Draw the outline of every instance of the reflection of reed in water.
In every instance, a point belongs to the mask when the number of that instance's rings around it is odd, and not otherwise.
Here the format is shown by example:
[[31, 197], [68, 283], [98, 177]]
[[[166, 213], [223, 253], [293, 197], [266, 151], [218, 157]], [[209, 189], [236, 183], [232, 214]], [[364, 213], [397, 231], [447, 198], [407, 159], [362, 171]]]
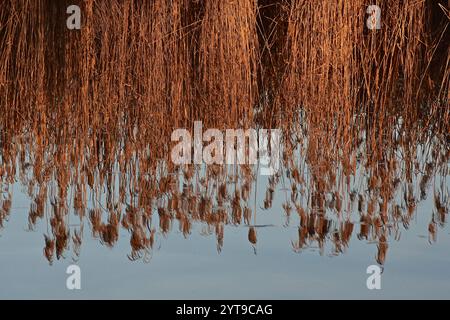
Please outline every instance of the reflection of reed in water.
[[[31, 142], [55, 138], [49, 135], [44, 138], [35, 133], [14, 145], [15, 151], [9, 155], [18, 159], [20, 182], [26, 187], [32, 200], [29, 212], [29, 225], [32, 230], [41, 219], [47, 221], [48, 231], [45, 237], [44, 254], [49, 261], [63, 257], [66, 250], [71, 246], [74, 260], [80, 255], [86, 220], [93, 236], [106, 246], [113, 247], [119, 239], [121, 229], [129, 233], [131, 251], [129, 259], [149, 259], [158, 239], [169, 235], [176, 222], [181, 233], [188, 239], [194, 226], [203, 225], [201, 234], [216, 234], [218, 252], [223, 249], [225, 225], [248, 226], [248, 242], [256, 249], [258, 226], [256, 222], [258, 212], [274, 209], [274, 199], [284, 199], [281, 205], [287, 225], [298, 222], [298, 239], [291, 241], [295, 252], [318, 246], [322, 255], [331, 244], [331, 254], [341, 254], [348, 248], [353, 237], [378, 246], [377, 263], [384, 264], [390, 240], [400, 240], [401, 230], [407, 229], [416, 212], [417, 205], [427, 197], [431, 188], [434, 206], [428, 229], [431, 242], [437, 241], [438, 229], [445, 226], [449, 205], [447, 177], [450, 152], [444, 136], [437, 131], [414, 136], [407, 128], [402, 129], [403, 140], [386, 139], [378, 149], [367, 149], [368, 138], [357, 138], [350, 154], [340, 152], [341, 148], [331, 136], [325, 140], [320, 133], [313, 134], [309, 127], [307, 136], [300, 130], [285, 136], [282, 168], [277, 175], [269, 177], [262, 202], [256, 204], [254, 197], [258, 178], [257, 168], [249, 165], [231, 166], [188, 166], [174, 167], [170, 162], [150, 159], [147, 151], [151, 146], [139, 146], [140, 136], [125, 146], [122, 142], [127, 137], [121, 137], [115, 145], [105, 136], [93, 143], [90, 137], [86, 137], [85, 146], [98, 145], [95, 153], [87, 146], [84, 152], [73, 149], [71, 144], [49, 143], [51, 153], [45, 145]], [[12, 198], [10, 193], [4, 193], [0, 214], [2, 224], [10, 212]], [[7, 189], [11, 183], [5, 173], [2, 177], [2, 189]], [[11, 172], [12, 162], [3, 162], [2, 172]], [[416, 131], [421, 128], [418, 123], [412, 130]], [[363, 131], [359, 136], [368, 136]]]
[[[375, 33], [363, 32], [365, 13], [363, 1], [342, 2], [339, 6], [333, 2], [250, 0], [201, 2], [188, 0], [140, 2], [136, 1], [80, 2], [84, 15], [84, 26], [82, 32], [68, 32], [64, 22], [67, 1], [5, 1], [0, 9], [0, 175], [1, 181], [0, 226], [5, 226], [12, 204], [11, 185], [18, 177], [32, 199], [29, 214], [30, 230], [41, 220], [47, 221], [44, 253], [48, 260], [62, 258], [70, 245], [76, 259], [80, 255], [85, 222], [94, 237], [106, 246], [114, 247], [123, 229], [130, 234], [131, 260], [150, 257], [160, 238], [168, 236], [175, 224], [186, 238], [196, 225], [203, 225], [203, 234], [216, 234], [218, 252], [224, 247], [226, 225], [247, 225], [249, 242], [256, 248], [258, 226], [255, 220], [260, 210], [270, 210], [280, 198], [287, 225], [298, 219], [298, 238], [291, 243], [295, 251], [318, 246], [322, 253], [330, 243], [333, 255], [344, 252], [353, 237], [378, 245], [377, 262], [384, 263], [390, 239], [400, 239], [401, 228], [407, 229], [415, 214], [417, 206], [433, 188], [434, 207], [428, 228], [431, 242], [436, 241], [439, 228], [444, 226], [449, 206], [447, 179], [449, 158], [448, 139], [450, 112], [448, 107], [449, 61], [448, 49], [443, 45], [448, 21], [445, 15], [447, 8], [440, 8], [432, 1], [381, 1], [384, 27]], [[192, 120], [202, 120], [205, 126], [221, 128], [262, 127], [284, 129], [283, 171], [269, 179], [263, 202], [255, 204], [256, 168], [245, 166], [174, 167], [168, 159], [170, 148], [169, 137], [174, 127], [192, 128]]]

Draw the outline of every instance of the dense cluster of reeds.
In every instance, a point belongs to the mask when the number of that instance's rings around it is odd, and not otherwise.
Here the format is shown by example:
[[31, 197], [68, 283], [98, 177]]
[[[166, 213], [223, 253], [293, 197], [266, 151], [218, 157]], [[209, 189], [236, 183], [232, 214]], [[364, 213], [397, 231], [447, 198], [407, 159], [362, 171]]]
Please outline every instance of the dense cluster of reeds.
[[[2, 0], [0, 11], [0, 88], [2, 112], [26, 119], [41, 117], [41, 124], [52, 120], [54, 111], [69, 119], [79, 118], [87, 126], [99, 122], [135, 121], [142, 127], [151, 127], [150, 122], [165, 123], [167, 119], [175, 126], [189, 123], [193, 118], [232, 124], [253, 120], [255, 109], [264, 112], [264, 116], [273, 120], [292, 119], [299, 109], [306, 110], [311, 118], [320, 121], [330, 118], [345, 125], [343, 130], [351, 130], [349, 124], [355, 114], [372, 114], [381, 124], [393, 111], [402, 110], [409, 117], [417, 117], [423, 108], [431, 108], [427, 98], [448, 103], [449, 70], [448, 27], [449, 21], [448, 6], [444, 1], [386, 0], [370, 3], [381, 6], [381, 30], [367, 30], [367, 1], [241, 0], [221, 1], [217, 0], [201, 1], [194, 0], [112, 1], [105, 3], [100, 1]], [[66, 28], [66, 8], [71, 4], [78, 4], [82, 10], [82, 29], [77, 32]], [[448, 107], [440, 111], [448, 118]]]
[[[177, 168], [168, 160], [170, 134], [175, 127], [192, 128], [192, 120], [201, 120], [208, 127], [231, 128], [257, 126], [285, 128], [283, 175], [271, 177], [263, 207], [269, 210], [278, 184], [289, 182], [284, 208], [287, 218], [294, 209], [299, 215], [299, 239], [291, 243], [296, 251], [317, 242], [321, 248], [330, 239], [337, 253], [345, 249], [355, 228], [349, 213], [357, 212], [360, 222], [359, 238], [379, 242], [378, 262], [383, 263], [389, 237], [397, 232], [399, 223], [407, 227], [420, 200], [425, 197], [430, 185], [434, 186], [435, 211], [428, 228], [432, 239], [439, 224], [444, 225], [449, 206], [448, 187], [433, 178], [448, 176], [450, 115], [449, 5], [442, 1], [392, 0], [372, 1], [382, 9], [381, 30], [367, 30], [366, 1], [244, 0], [144, 0], [104, 1], [0, 0], [0, 175], [2, 190], [0, 197], [0, 228], [9, 215], [12, 198], [10, 188], [18, 176], [33, 200], [29, 214], [30, 229], [46, 216], [51, 232], [45, 238], [45, 255], [50, 260], [61, 257], [71, 243], [77, 256], [83, 237], [83, 225], [87, 217], [93, 235], [111, 247], [118, 239], [121, 226], [130, 233], [131, 259], [136, 259], [153, 247], [158, 234], [168, 234], [174, 220], [178, 221], [182, 232], [187, 236], [194, 221], [205, 223], [205, 233], [215, 232], [219, 249], [223, 246], [225, 224], [248, 225], [250, 243], [257, 245], [256, 205], [251, 205], [249, 196], [256, 177], [254, 169], [247, 166], [232, 168], [213, 166], [203, 170], [193, 167]], [[82, 8], [82, 29], [77, 31], [66, 29], [66, 7], [76, 3]], [[80, 227], [70, 229], [68, 220], [72, 213], [79, 217]], [[152, 215], [157, 213], [159, 226], [152, 225]], [[355, 179], [360, 179], [359, 189], [355, 191]]]

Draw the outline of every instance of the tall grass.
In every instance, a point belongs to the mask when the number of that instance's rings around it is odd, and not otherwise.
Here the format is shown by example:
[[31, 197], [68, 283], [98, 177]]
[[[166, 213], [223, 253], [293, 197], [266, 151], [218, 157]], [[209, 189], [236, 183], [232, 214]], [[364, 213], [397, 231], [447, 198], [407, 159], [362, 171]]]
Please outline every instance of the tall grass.
[[150, 115], [157, 123], [186, 124], [193, 118], [215, 121], [237, 123], [254, 119], [254, 109], [263, 108], [265, 119], [291, 119], [301, 109], [306, 110], [312, 121], [334, 118], [344, 131], [352, 129], [348, 125], [355, 114], [367, 113], [382, 124], [393, 111], [403, 110], [409, 118], [417, 118], [428, 97], [448, 102], [449, 69], [448, 64], [448, 5], [439, 1], [374, 1], [382, 10], [382, 30], [370, 31], [365, 27], [367, 5], [365, 1], [260, 1], [253, 0], [211, 1], [178, 0], [170, 1], [114, 1], [107, 3], [91, 1], [74, 1], [82, 8], [83, 24], [81, 32], [65, 29], [67, 1], [31, 0], [3, 0], [0, 10], [1, 61], [0, 65], [1, 105], [6, 114], [20, 114], [23, 119], [35, 119], [36, 113], [46, 118], [56, 108], [66, 116], [79, 118], [87, 125], [100, 120], [109, 123], [124, 119], [140, 123]]

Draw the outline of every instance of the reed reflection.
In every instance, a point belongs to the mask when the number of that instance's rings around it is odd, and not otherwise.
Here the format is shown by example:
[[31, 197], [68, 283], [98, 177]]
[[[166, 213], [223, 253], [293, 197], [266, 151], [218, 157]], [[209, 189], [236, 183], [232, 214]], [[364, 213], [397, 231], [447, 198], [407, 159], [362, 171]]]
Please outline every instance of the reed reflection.
[[[83, 241], [88, 233], [105, 246], [112, 247], [117, 243], [121, 232], [127, 232], [131, 249], [128, 256], [129, 260], [150, 259], [154, 250], [159, 248], [172, 231], [179, 230], [188, 240], [194, 226], [201, 226], [201, 233], [205, 235], [215, 234], [218, 253], [224, 248], [225, 226], [232, 225], [248, 228], [248, 242], [257, 252], [259, 228], [266, 227], [257, 224], [259, 214], [281, 215], [284, 221], [279, 227], [298, 225], [298, 238], [291, 241], [292, 249], [297, 252], [317, 246], [321, 254], [340, 255], [348, 248], [352, 239], [377, 244], [378, 253], [375, 259], [380, 265], [385, 263], [390, 241], [401, 241], [401, 231], [407, 230], [415, 215], [430, 213], [416, 211], [417, 203], [432, 196], [434, 205], [427, 229], [430, 243], [437, 241], [438, 230], [445, 227], [449, 207], [448, 188], [448, 166], [450, 153], [445, 135], [426, 130], [423, 134], [414, 134], [418, 127], [397, 131], [387, 127], [385, 136], [393, 136], [377, 146], [368, 147], [367, 131], [362, 131], [349, 141], [355, 141], [351, 147], [340, 145], [336, 138], [316, 131], [311, 126], [284, 132], [282, 168], [276, 175], [268, 177], [263, 201], [256, 201], [255, 191], [262, 186], [257, 167], [248, 165], [199, 165], [173, 166], [169, 159], [151, 157], [149, 150], [155, 149], [154, 145], [141, 143], [147, 139], [140, 136], [139, 130], [127, 129], [113, 139], [107, 134], [90, 137], [76, 135], [72, 123], [64, 126], [64, 136], [30, 131], [16, 136], [3, 135], [3, 141], [10, 140], [9, 144], [3, 143], [1, 171], [3, 193], [1, 203], [0, 224], [5, 229], [13, 198], [9, 189], [17, 176], [32, 200], [28, 216], [29, 227], [32, 231], [41, 223], [46, 223], [48, 232], [44, 236], [44, 255], [49, 262], [71, 255], [75, 260], [80, 257]], [[284, 199], [279, 211], [273, 207], [274, 199]], [[163, 148], [169, 138], [161, 136], [159, 148]], [[328, 244], [332, 252], [325, 252]], [[349, 152], [342, 152], [344, 146]]]

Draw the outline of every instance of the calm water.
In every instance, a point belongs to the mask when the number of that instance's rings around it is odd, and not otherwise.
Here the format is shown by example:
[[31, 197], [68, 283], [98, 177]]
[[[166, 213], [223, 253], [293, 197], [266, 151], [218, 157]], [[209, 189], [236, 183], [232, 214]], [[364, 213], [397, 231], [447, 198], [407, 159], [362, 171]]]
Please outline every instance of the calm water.
[[[233, 196], [225, 200], [223, 207], [229, 207], [227, 223], [220, 223], [223, 232], [217, 231], [215, 222], [200, 214], [210, 208], [199, 200], [202, 194], [217, 196], [218, 192], [214, 187], [202, 189], [203, 167], [190, 179], [193, 190], [192, 197], [183, 188], [183, 183], [190, 184], [181, 174], [173, 181], [179, 181], [169, 194], [181, 194], [181, 199], [195, 197], [200, 203], [189, 214], [190, 226], [183, 229], [183, 219], [174, 215], [165, 225], [164, 214], [156, 208], [171, 208], [170, 196], [162, 195], [153, 199], [151, 220], [146, 221], [148, 240], [153, 229], [152, 243], [140, 247], [131, 241], [138, 227], [127, 228], [118, 224], [116, 238], [103, 233], [107, 224], [108, 203], [120, 203], [119, 192], [112, 190], [109, 199], [105, 184], [99, 183], [94, 192], [88, 187], [86, 193], [87, 210], [100, 207], [103, 217], [103, 227], [97, 227], [90, 212], [82, 219], [73, 211], [76, 188], [68, 186], [67, 216], [63, 218], [69, 235], [66, 244], [59, 257], [53, 251], [49, 262], [44, 254], [44, 234], [58, 239], [58, 232], [52, 219], [57, 214], [55, 202], [59, 181], [50, 179], [48, 184], [45, 214], [30, 225], [30, 209], [34, 208], [23, 179], [17, 178], [3, 193], [3, 199], [11, 195], [11, 208], [0, 232], [0, 298], [61, 298], [68, 299], [91, 298], [185, 299], [285, 299], [308, 298], [450, 298], [450, 230], [441, 219], [447, 215], [450, 180], [447, 176], [448, 162], [440, 166], [424, 184], [422, 171], [430, 159], [418, 146], [419, 160], [411, 183], [400, 182], [389, 203], [389, 219], [381, 225], [375, 218], [369, 223], [362, 219], [369, 210], [370, 194], [365, 183], [366, 172], [359, 163], [347, 186], [341, 186], [342, 208], [338, 210], [329, 193], [325, 193], [324, 204], [316, 208], [310, 192], [311, 183], [302, 182], [298, 198], [292, 199], [293, 173], [283, 165], [282, 173], [276, 179], [255, 175], [246, 197], [239, 201], [251, 210], [251, 219], [236, 218], [233, 208]], [[80, 265], [82, 274], [82, 290], [74, 291], [66, 290], [66, 268], [72, 264]], [[382, 289], [370, 291], [366, 288], [367, 267], [374, 264], [383, 267]], [[229, 174], [224, 181], [231, 182], [227, 189], [230, 194], [247, 179], [242, 174], [233, 182]], [[300, 216], [291, 200], [302, 203], [309, 218], [302, 223]], [[119, 188], [121, 175], [126, 183], [133, 184], [126, 173], [114, 175], [112, 186]], [[412, 195], [416, 204], [409, 215], [404, 194]], [[274, 185], [271, 206], [264, 210], [269, 185]], [[128, 206], [121, 211], [123, 221], [130, 206], [130, 195], [125, 195], [123, 199]], [[304, 164], [301, 171], [307, 179], [314, 164]], [[435, 196], [439, 197], [444, 216], [439, 218]], [[397, 157], [400, 173], [405, 162]], [[220, 211], [214, 201], [212, 216]], [[82, 240], [82, 244], [76, 247], [76, 237]]]

